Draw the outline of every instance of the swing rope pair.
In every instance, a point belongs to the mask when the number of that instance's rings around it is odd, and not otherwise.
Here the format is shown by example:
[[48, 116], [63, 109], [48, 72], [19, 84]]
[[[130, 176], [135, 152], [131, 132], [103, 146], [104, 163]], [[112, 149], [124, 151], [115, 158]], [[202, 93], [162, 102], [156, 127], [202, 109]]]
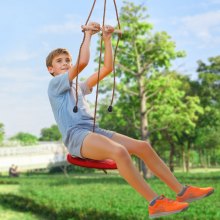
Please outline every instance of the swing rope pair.
[[[67, 157], [67, 161], [71, 164], [72, 164], [83, 167], [101, 169], [107, 174], [106, 169], [117, 169], [117, 166], [115, 162], [111, 160], [107, 159], [108, 160], [98, 160], [84, 159], [77, 157], [71, 156], [73, 155], [68, 154]], [[116, 0], [113, 0], [115, 9], [118, 26], [119, 30], [114, 30], [114, 33], [118, 34], [118, 36], [114, 52], [113, 65], [113, 69], [114, 77], [112, 95], [111, 101], [109, 106], [108, 109], [109, 112], [112, 112], [112, 106], [114, 97], [116, 80], [115, 65], [115, 61], [119, 42], [122, 35], [118, 13], [116, 2]], [[74, 113], [78, 112], [78, 85], [79, 63], [81, 54], [81, 50], [85, 40], [85, 31], [88, 30], [92, 30], [91, 27], [87, 26], [95, 6], [96, 2], [96, 0], [94, 0], [93, 4], [88, 17], [86, 21], [85, 25], [82, 26], [82, 31], [84, 32], [84, 36], [82, 42], [80, 46], [78, 58], [77, 62], [77, 66], [76, 87], [76, 104], [73, 109]], [[103, 40], [101, 36], [100, 45], [99, 63], [98, 66], [98, 75], [96, 92], [95, 107], [94, 116], [93, 129], [93, 133], [95, 129], [96, 118], [97, 108], [98, 99], [99, 85], [100, 73], [102, 58], [102, 50]], [[102, 24], [103, 29], [105, 25], [106, 9], [106, 0], [104, 0], [104, 9], [102, 23]]]
[[[116, 16], [119, 30], [115, 30], [114, 33], [118, 34], [117, 42], [115, 48], [114, 53], [113, 64], [113, 68], [114, 78], [113, 85], [112, 96], [110, 104], [107, 111], [112, 112], [113, 107], [112, 106], [114, 98], [115, 89], [116, 79], [115, 66], [115, 62], [118, 46], [120, 39], [122, 35], [118, 13], [116, 2], [117, 1], [113, 0], [115, 8]], [[96, 2], [96, 0], [94, 0], [93, 4], [88, 17], [85, 24], [82, 27], [84, 34], [83, 40], [80, 47], [79, 52], [77, 63], [77, 67], [76, 86], [76, 104], [74, 107], [73, 112], [75, 112], [75, 114], [78, 110], [78, 81], [79, 67], [79, 63], [81, 54], [81, 50], [85, 40], [85, 31], [88, 30], [92, 30], [92, 28], [88, 26], [87, 25], [89, 21], [95, 6]], [[94, 115], [93, 132], [94, 132], [96, 120], [97, 109], [98, 99], [99, 85], [100, 73], [102, 58], [102, 50], [103, 40], [101, 36], [100, 45], [99, 63], [98, 66], [98, 75], [96, 91], [95, 108]], [[102, 24], [103, 29], [105, 24], [106, 10], [106, 0], [104, 0], [104, 9], [102, 23]]]

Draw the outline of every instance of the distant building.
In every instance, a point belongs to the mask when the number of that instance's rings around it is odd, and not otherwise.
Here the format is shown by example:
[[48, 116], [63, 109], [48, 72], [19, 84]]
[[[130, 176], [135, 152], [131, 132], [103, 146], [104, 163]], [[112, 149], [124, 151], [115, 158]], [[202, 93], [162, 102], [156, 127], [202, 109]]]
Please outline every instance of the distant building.
[[30, 146], [7, 147], [0, 147], [0, 172], [8, 171], [8, 170], [11, 165], [11, 164], [15, 164], [19, 167], [19, 171], [26, 171], [32, 169], [38, 169], [51, 167], [66, 163], [66, 157], [67, 151], [65, 146], [61, 143], [50, 142], [47, 142], [43, 143], [38, 144], [40, 145]]

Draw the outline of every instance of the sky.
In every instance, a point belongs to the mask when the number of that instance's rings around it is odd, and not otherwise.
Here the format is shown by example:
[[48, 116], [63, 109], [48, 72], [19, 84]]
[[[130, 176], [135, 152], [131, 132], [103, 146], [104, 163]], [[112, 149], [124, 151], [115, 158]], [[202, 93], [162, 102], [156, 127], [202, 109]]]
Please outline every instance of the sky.
[[[25, 0], [0, 0], [0, 28], [1, 32], [0, 37], [0, 123], [4, 123], [4, 128], [7, 138], [12, 136], [20, 132], [27, 132], [39, 136], [42, 128], [49, 127], [55, 122], [49, 102], [47, 94], [47, 88], [51, 77], [45, 66], [45, 59], [49, 52], [54, 49], [60, 47], [64, 47], [69, 49], [73, 56], [73, 60], [77, 60], [76, 59], [83, 35], [80, 27], [85, 23], [93, 2], [93, 0], [39, 0], [35, 1]], [[196, 69], [198, 60], [202, 60], [206, 62], [209, 57], [220, 55], [219, 47], [220, 43], [220, 0], [202, 0], [198, 1], [186, 0], [182, 1], [170, 0], [130, 0], [137, 5], [144, 4], [148, 9], [149, 18], [147, 21], [154, 25], [153, 32], [162, 31], [166, 31], [176, 43], [177, 50], [182, 50], [186, 51], [186, 57], [175, 62], [173, 68], [178, 70], [184, 74], [190, 75], [192, 78], [196, 78]], [[98, 36], [94, 36], [91, 45], [91, 57], [89, 65], [81, 75], [84, 78], [93, 72], [97, 65], [94, 61], [96, 54], [95, 48], [97, 44]], [[116, 25], [116, 19], [114, 9], [113, 0], [107, 0], [106, 24]], [[96, 21], [102, 24], [103, 0], [97, 0], [95, 8], [90, 21]], [[116, 0], [119, 12], [123, 2], [122, 0]], [[94, 100], [94, 95], [89, 95], [89, 99]]]

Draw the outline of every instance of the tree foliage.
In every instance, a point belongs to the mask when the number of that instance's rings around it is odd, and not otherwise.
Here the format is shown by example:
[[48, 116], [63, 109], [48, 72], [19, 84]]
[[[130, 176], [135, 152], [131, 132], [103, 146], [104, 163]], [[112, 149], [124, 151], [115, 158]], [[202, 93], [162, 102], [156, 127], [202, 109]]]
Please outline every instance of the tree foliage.
[[51, 127], [47, 128], [43, 128], [41, 131], [41, 132], [39, 140], [42, 141], [57, 141], [61, 140], [62, 137], [57, 125], [52, 125]]
[[39, 139], [35, 136], [29, 133], [21, 132], [18, 133], [14, 136], [10, 138], [10, 140], [14, 140], [19, 141], [21, 145], [25, 145], [24, 146], [37, 144], [38, 140]]
[[[153, 27], [147, 20], [148, 16], [146, 12], [146, 8], [141, 5], [137, 6], [130, 2], [123, 2], [125, 3], [121, 10], [120, 17], [121, 25], [124, 32], [121, 39], [119, 46], [116, 65], [117, 75], [120, 81], [117, 85], [117, 89], [120, 96], [118, 95], [119, 99], [124, 103], [124, 110], [126, 109], [127, 116], [130, 120], [136, 118], [135, 127], [139, 127], [139, 137], [144, 140], [147, 136], [149, 124], [148, 123], [148, 114], [153, 107], [153, 103], [147, 102], [150, 98], [154, 99], [161, 91], [161, 89], [168, 89], [167, 80], [162, 78], [160, 82], [156, 80], [161, 76], [157, 73], [159, 69], [169, 68], [173, 59], [184, 56], [184, 51], [176, 51], [175, 42], [172, 41], [170, 36], [165, 32], [160, 32], [153, 34]], [[157, 86], [157, 90], [149, 86], [153, 78], [156, 84], [162, 83], [161, 87]], [[132, 109], [132, 112], [127, 112]], [[134, 114], [134, 108], [135, 110], [135, 117]], [[130, 103], [127, 106], [126, 103]]]
[[0, 123], [0, 144], [3, 142], [4, 138], [4, 133], [5, 135], [4, 128], [4, 124], [2, 123]]
[[[220, 125], [220, 110], [219, 112], [220, 104], [220, 56], [215, 56], [217, 57], [212, 57], [208, 58], [208, 64], [200, 60], [198, 62], [198, 66], [197, 70], [199, 74], [199, 80], [191, 82], [193, 86], [192, 92], [200, 97], [202, 106], [204, 110], [204, 114], [199, 118], [197, 125], [197, 130], [195, 136], [195, 145], [196, 149], [200, 152], [201, 157], [209, 158], [207, 155], [213, 154], [213, 151], [216, 155], [220, 148], [220, 144], [219, 143], [220, 139], [219, 135]], [[205, 164], [207, 165], [208, 163], [206, 160]]]
[[[132, 3], [126, 1], [121, 10], [120, 18], [123, 34], [119, 46], [116, 63], [117, 83], [117, 91], [115, 97], [115, 103], [113, 112], [108, 115], [106, 101], [102, 100], [99, 112], [101, 126], [108, 128], [133, 137], [145, 140], [151, 132], [150, 138], [152, 142], [156, 144], [158, 153], [167, 157], [167, 149], [169, 153], [170, 166], [174, 166], [174, 157], [183, 162], [184, 167], [189, 168], [191, 150], [195, 148], [196, 143], [201, 143], [201, 140], [207, 142], [201, 145], [204, 147], [209, 143], [216, 147], [219, 142], [210, 140], [214, 137], [215, 132], [213, 133], [214, 124], [218, 124], [219, 107], [219, 77], [220, 61], [219, 57], [209, 59], [210, 65], [200, 61], [198, 66], [199, 78], [197, 81], [193, 81], [188, 77], [171, 70], [172, 60], [185, 56], [184, 51], [176, 51], [175, 44], [166, 32], [161, 32], [153, 33], [153, 26], [147, 20], [146, 8], [141, 5], [137, 6]], [[108, 99], [110, 99], [108, 92], [111, 86], [111, 81], [108, 79], [101, 84], [101, 92], [105, 93]], [[206, 131], [209, 123], [211, 132]], [[201, 130], [202, 122], [206, 129]], [[205, 133], [212, 136], [204, 138]], [[199, 135], [203, 134], [198, 141], [196, 140]]]

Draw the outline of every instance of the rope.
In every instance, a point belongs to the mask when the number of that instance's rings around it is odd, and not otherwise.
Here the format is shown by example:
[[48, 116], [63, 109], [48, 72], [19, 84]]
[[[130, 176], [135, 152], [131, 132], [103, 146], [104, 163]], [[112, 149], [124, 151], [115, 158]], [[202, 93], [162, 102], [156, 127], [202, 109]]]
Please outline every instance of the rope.
[[[79, 63], [81, 55], [81, 50], [85, 40], [85, 33], [84, 31], [84, 36], [82, 42], [80, 46], [78, 57], [77, 64], [77, 69], [76, 84], [76, 104], [73, 109], [74, 114], [75, 113], [78, 112], [78, 83], [79, 67]], [[86, 26], [91, 16], [94, 9], [95, 3], [96, 5], [96, 0], [94, 0], [93, 4], [88, 17], [85, 24]]]
[[[116, 56], [119, 42], [122, 35], [120, 34], [118, 34], [118, 37], [114, 53], [113, 66], [113, 72], [114, 76], [113, 77], [113, 85], [112, 96], [110, 104], [108, 108], [108, 111], [111, 112], [112, 112], [113, 108], [112, 106], [114, 98], [116, 83], [116, 79], [115, 64]], [[119, 31], [120, 30], [121, 30], [119, 18], [118, 13], [116, 2], [117, 1], [113, 0], [115, 8], [116, 16], [118, 24]]]
[[[96, 92], [95, 107], [94, 114], [93, 129], [93, 133], [95, 129], [96, 119], [97, 109], [98, 99], [99, 85], [100, 73], [102, 57], [102, 51], [103, 39], [101, 36], [100, 45], [100, 50], [99, 59], [98, 72], [97, 85]], [[121, 33], [119, 33], [116, 45], [114, 52], [113, 64], [114, 80], [113, 85], [112, 96], [110, 105], [108, 109], [109, 112], [112, 112], [112, 106], [114, 97], [116, 81], [115, 64], [116, 57], [119, 41], [121, 37]], [[74, 114], [75, 113], [78, 112], [78, 83], [79, 67], [79, 63], [81, 54], [81, 50], [85, 40], [85, 30], [84, 32], [84, 36], [82, 42], [80, 46], [77, 63], [77, 67], [76, 86], [76, 104], [73, 109]], [[119, 30], [121, 30], [117, 7], [116, 2], [116, 0], [113, 0], [115, 8], [116, 15], [118, 24]], [[94, 0], [93, 4], [88, 17], [86, 21], [85, 26], [87, 25], [94, 9], [96, 2], [96, 0]], [[102, 26], [103, 28], [105, 24], [106, 10], [106, 0], [104, 2], [104, 8], [103, 15]]]
[[[99, 61], [98, 72], [97, 85], [96, 92], [95, 107], [94, 115], [93, 128], [93, 133], [95, 130], [96, 117], [97, 109], [98, 97], [99, 85], [100, 71], [101, 65], [102, 53], [102, 49], [103, 39], [101, 36], [100, 44], [100, 48]], [[104, 2], [104, 9], [103, 16], [102, 27], [104, 27], [105, 23], [106, 7], [106, 0]]]

